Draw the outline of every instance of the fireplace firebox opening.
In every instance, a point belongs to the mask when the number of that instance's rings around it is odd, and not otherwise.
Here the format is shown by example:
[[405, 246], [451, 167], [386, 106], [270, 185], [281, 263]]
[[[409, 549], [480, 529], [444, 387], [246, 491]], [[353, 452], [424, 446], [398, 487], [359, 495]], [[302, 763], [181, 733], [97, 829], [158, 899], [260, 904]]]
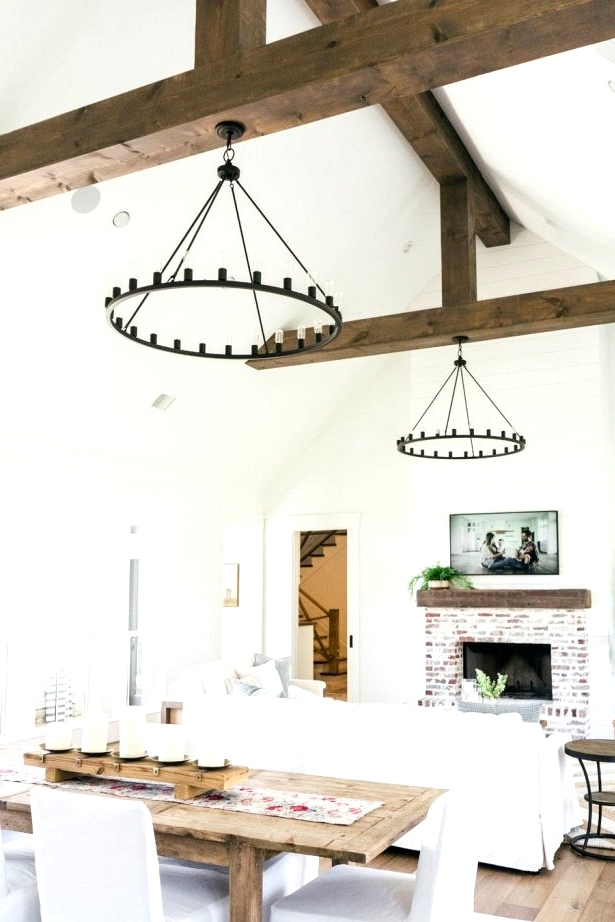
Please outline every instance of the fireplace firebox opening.
[[520, 698], [534, 698], [552, 700], [551, 651], [551, 644], [525, 643], [475, 642], [462, 642], [463, 654], [463, 679], [474, 680], [476, 677], [476, 668], [480, 669], [492, 678], [498, 673], [505, 674], [508, 678], [503, 697]]

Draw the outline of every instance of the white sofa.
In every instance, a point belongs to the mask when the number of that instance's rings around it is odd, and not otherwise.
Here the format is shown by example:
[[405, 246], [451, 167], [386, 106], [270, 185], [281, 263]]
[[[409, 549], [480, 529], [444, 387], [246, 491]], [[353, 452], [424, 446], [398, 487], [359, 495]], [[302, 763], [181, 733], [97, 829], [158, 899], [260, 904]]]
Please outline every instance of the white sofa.
[[228, 664], [218, 659], [198, 664], [187, 665], [178, 669], [176, 673], [167, 683], [166, 697], [170, 700], [179, 701], [202, 694], [221, 696], [233, 695], [242, 696], [262, 695], [269, 697], [299, 697], [306, 693], [323, 697], [326, 684], [323, 680], [293, 678], [291, 670], [291, 657], [275, 659], [261, 654], [254, 654], [253, 658], [241, 660]]
[[[228, 756], [234, 763], [263, 768], [449, 789], [461, 788], [474, 805], [477, 821], [491, 829], [481, 845], [480, 862], [532, 872], [553, 868], [553, 858], [565, 835], [582, 820], [572, 775], [573, 762], [562, 749], [569, 737], [559, 734], [546, 736], [540, 724], [524, 722], [519, 715], [470, 713], [404, 704], [353, 704], [305, 693], [289, 699], [267, 696], [187, 694], [183, 695], [183, 719], [188, 735], [188, 753], [192, 753], [193, 741], [205, 724], [213, 706], [222, 719], [228, 734]], [[395, 844], [401, 847], [420, 850], [422, 823]], [[497, 807], [496, 816], [485, 816], [480, 806], [495, 796]]]

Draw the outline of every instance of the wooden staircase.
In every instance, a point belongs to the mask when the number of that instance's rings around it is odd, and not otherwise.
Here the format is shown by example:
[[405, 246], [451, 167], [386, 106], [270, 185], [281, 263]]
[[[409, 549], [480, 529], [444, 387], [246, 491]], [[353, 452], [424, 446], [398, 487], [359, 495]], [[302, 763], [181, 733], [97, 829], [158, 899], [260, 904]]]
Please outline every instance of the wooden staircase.
[[[320, 674], [333, 676], [345, 674], [346, 670], [341, 668], [340, 664], [347, 661], [340, 656], [339, 610], [327, 608], [300, 586], [299, 591], [299, 625], [312, 625], [314, 630], [314, 662], [326, 668]], [[301, 533], [300, 558], [301, 569], [314, 567], [314, 558], [324, 558], [326, 547], [335, 547], [337, 543], [336, 538], [340, 535], [345, 535], [346, 531], [314, 531]]]

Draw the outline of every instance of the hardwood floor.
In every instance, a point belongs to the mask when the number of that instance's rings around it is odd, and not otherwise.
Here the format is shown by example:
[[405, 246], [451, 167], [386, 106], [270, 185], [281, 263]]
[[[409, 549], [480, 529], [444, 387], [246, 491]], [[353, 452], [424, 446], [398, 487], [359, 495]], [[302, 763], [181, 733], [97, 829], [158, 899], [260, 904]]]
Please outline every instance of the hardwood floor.
[[[482, 865], [478, 869], [475, 893], [475, 911], [530, 922], [612, 922], [615, 918], [615, 863], [582, 857], [572, 852], [568, 845], [562, 845], [556, 854], [554, 871], [543, 870], [536, 874]], [[415, 870], [419, 854], [402, 849], [391, 848], [374, 862], [373, 866], [410, 873]], [[314, 676], [327, 681], [326, 696], [346, 700], [346, 676], [321, 676], [315, 667]], [[321, 862], [321, 869], [327, 868], [327, 862]]]
[[318, 667], [315, 666], [314, 677], [326, 681], [326, 685], [325, 696], [334, 698], [338, 700], [347, 700], [347, 674], [343, 674], [332, 676], [317, 671]]
[[[537, 874], [479, 865], [475, 895], [475, 911], [530, 922], [612, 922], [615, 917], [615, 863], [579, 857], [565, 844], [557, 852], [554, 871], [543, 870]], [[395, 848], [391, 848], [374, 862], [373, 866], [411, 873], [416, 867], [418, 854]]]

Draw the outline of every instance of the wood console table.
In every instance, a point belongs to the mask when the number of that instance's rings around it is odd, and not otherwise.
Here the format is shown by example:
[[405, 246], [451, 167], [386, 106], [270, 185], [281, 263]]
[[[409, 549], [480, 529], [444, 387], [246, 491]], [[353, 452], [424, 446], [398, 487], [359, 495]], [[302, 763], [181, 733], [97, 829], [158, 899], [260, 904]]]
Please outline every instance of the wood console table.
[[174, 785], [174, 796], [180, 800], [189, 799], [209, 790], [223, 790], [234, 785], [245, 783], [248, 775], [248, 767], [230, 765], [216, 769], [199, 768], [194, 762], [176, 763], [162, 763], [150, 758], [123, 760], [116, 755], [88, 755], [76, 750], [61, 753], [42, 750], [24, 753], [24, 765], [45, 767], [45, 779], [53, 784], [81, 775], [127, 779], [170, 784]]

